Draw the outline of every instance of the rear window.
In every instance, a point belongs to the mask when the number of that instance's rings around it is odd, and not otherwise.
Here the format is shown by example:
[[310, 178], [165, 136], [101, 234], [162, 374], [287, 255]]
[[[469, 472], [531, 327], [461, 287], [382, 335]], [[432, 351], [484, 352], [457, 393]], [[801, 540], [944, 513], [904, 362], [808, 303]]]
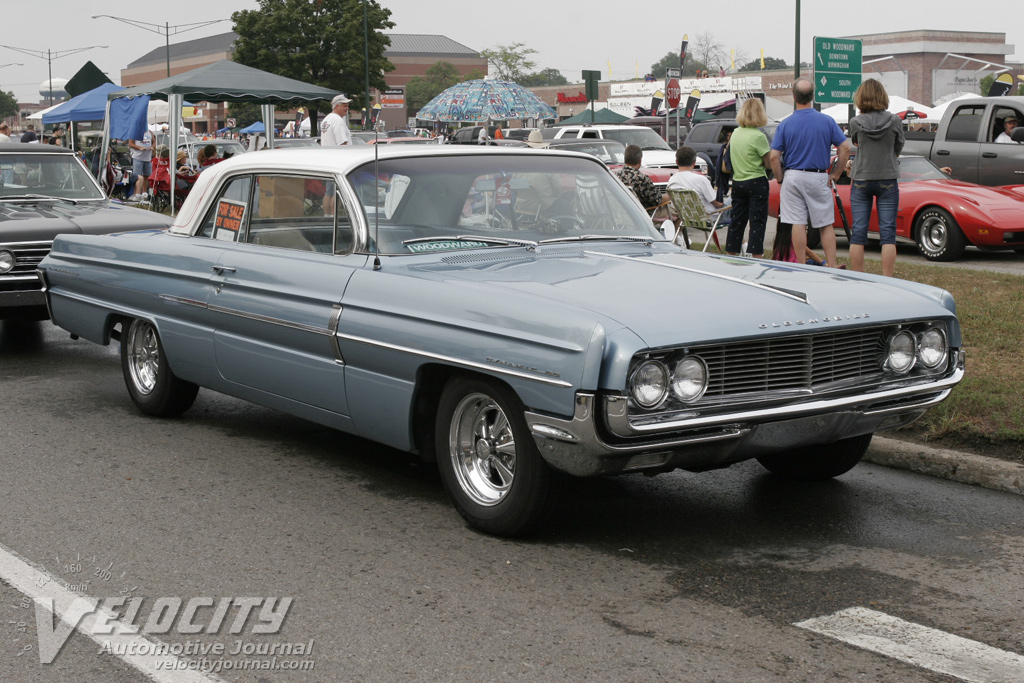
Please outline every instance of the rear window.
[[949, 124], [946, 135], [946, 141], [953, 141], [976, 142], [985, 109], [984, 105], [966, 106], [957, 109]]

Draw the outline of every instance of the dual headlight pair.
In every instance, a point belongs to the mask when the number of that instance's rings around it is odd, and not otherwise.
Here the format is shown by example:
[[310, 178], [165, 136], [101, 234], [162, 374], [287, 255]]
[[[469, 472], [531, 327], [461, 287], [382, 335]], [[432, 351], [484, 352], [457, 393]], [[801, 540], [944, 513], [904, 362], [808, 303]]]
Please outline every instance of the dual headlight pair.
[[[709, 379], [708, 365], [699, 355], [689, 355], [670, 363], [655, 359], [649, 359], [637, 364], [629, 376], [628, 389], [632, 400], [643, 409], [656, 408], [670, 395], [679, 402], [686, 404], [695, 402], [703, 396], [708, 387]], [[906, 375], [919, 363], [928, 373], [942, 370], [948, 359], [949, 351], [945, 333], [939, 327], [925, 327], [914, 331], [907, 329], [898, 329], [890, 334], [885, 342], [885, 355], [881, 362], [881, 370], [898, 375]]]

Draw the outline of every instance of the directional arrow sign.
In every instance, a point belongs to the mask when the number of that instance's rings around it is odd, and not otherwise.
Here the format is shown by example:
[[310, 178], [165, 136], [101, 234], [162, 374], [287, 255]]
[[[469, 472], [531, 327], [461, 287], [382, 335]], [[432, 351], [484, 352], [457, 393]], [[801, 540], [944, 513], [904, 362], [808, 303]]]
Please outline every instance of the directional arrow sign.
[[854, 94], [861, 82], [863, 76], [859, 73], [842, 75], [829, 73], [815, 73], [815, 100], [820, 103], [839, 103], [852, 102]]

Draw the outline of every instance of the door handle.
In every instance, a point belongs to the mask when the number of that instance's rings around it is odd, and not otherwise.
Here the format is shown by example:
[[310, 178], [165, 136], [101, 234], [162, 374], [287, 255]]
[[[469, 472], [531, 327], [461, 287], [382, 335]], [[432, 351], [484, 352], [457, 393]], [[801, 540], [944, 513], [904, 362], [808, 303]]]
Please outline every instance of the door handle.
[[223, 275], [225, 273], [233, 273], [236, 271], [235, 267], [224, 266], [218, 265], [211, 266], [211, 270], [219, 275]]
[[936, 155], [941, 155], [946, 156], [944, 155], [948, 155], [951, 153], [947, 150], [940, 150], [936, 151]]
[[997, 158], [997, 154], [993, 152], [985, 152], [981, 154], [983, 158]]

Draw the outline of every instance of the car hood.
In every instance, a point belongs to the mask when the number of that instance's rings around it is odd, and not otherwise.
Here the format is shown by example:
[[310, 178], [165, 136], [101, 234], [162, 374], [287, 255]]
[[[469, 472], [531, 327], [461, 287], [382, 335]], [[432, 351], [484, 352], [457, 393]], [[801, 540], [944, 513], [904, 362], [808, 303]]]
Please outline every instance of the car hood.
[[168, 228], [170, 224], [170, 218], [161, 214], [109, 202], [84, 202], [74, 205], [53, 201], [0, 201], [0, 242], [50, 241], [58, 234], [100, 234], [139, 229]]
[[[483, 254], [468, 264], [457, 255], [442, 257], [439, 264], [416, 269], [473, 282], [470, 286], [493, 310], [501, 307], [502, 292], [517, 291], [516, 301], [523, 303], [523, 295], [536, 298], [538, 306], [554, 303], [591, 311], [610, 330], [612, 321], [633, 331], [650, 347], [760, 336], [772, 331], [784, 334], [813, 329], [825, 330], [842, 325], [878, 323], [924, 317], [947, 317], [953, 312], [952, 298], [942, 290], [901, 280], [832, 269], [770, 261], [710, 255], [657, 244], [647, 249], [594, 243], [584, 247], [542, 246], [535, 253], [495, 251], [490, 262]], [[474, 295], [462, 300], [471, 307]], [[451, 267], [464, 262], [466, 267]]]

